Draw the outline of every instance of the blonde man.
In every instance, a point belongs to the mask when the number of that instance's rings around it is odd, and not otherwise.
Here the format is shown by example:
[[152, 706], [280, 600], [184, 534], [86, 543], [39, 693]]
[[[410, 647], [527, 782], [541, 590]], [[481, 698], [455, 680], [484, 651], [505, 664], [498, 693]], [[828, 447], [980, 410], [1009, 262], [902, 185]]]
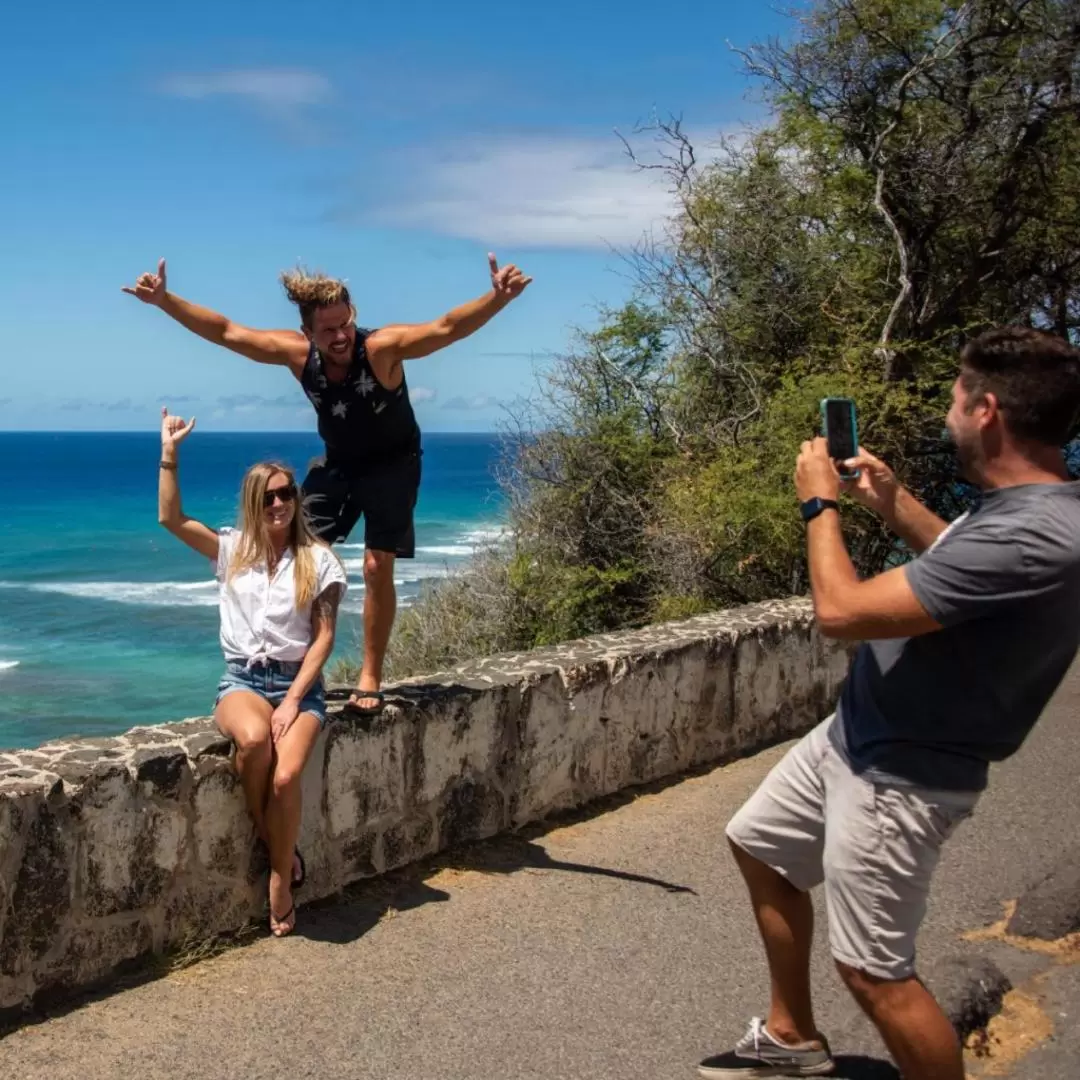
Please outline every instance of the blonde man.
[[176, 296], [167, 289], [165, 260], [160, 260], [157, 273], [144, 273], [124, 292], [160, 309], [196, 335], [260, 363], [288, 367], [318, 414], [318, 431], [326, 446], [326, 459], [312, 468], [302, 484], [305, 508], [317, 537], [331, 543], [345, 541], [361, 516], [365, 519], [364, 655], [361, 676], [349, 706], [365, 715], [380, 711], [383, 660], [397, 609], [393, 573], [395, 559], [414, 556], [413, 514], [420, 482], [421, 436], [409, 399], [403, 361], [424, 357], [472, 335], [521, 293], [531, 281], [514, 265], [499, 268], [494, 255], [489, 255], [491, 291], [427, 323], [388, 325], [375, 330], [359, 329], [349, 289], [339, 280], [298, 270], [281, 275], [286, 294], [300, 312], [300, 330], [258, 330], [239, 325], [226, 317]]

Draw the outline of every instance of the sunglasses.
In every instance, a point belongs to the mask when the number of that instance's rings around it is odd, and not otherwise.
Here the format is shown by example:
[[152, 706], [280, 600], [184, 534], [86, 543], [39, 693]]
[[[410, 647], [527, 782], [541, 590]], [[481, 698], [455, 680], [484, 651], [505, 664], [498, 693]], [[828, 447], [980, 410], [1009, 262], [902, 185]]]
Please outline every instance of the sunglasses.
[[267, 509], [273, 506], [276, 500], [280, 500], [283, 505], [291, 503], [296, 498], [296, 489], [294, 484], [288, 484], [288, 485], [266, 490], [263, 496], [263, 506]]

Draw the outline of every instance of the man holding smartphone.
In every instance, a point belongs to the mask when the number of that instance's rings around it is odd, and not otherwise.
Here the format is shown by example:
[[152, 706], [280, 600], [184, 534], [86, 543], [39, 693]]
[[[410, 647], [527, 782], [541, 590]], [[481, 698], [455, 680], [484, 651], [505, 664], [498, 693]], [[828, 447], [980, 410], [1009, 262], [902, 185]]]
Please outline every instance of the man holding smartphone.
[[[794, 480], [807, 530], [809, 568], [817, 625], [826, 636], [861, 641], [835, 713], [791, 750], [729, 824], [726, 835], [746, 881], [772, 975], [772, 1007], [731, 1050], [700, 1063], [706, 1078], [827, 1075], [835, 1067], [826, 1041], [813, 1020], [809, 974], [813, 913], [809, 890], [823, 883], [832, 956], [847, 987], [876, 1026], [904, 1076], [924, 1080], [965, 1080], [961, 1049], [951, 1023], [915, 974], [915, 941], [942, 846], [958, 825], [972, 814], [993, 763], [1017, 751], [1070, 666], [1080, 645], [1080, 484], [1069, 479], [1062, 450], [1080, 420], [1080, 352], [1062, 339], [1021, 326], [988, 331], [964, 347], [947, 422], [965, 477], [983, 491], [979, 507], [948, 525], [907, 492], [887, 466], [864, 450], [844, 463], [831, 460], [825, 438], [803, 444]], [[878, 513], [918, 556], [912, 562], [861, 582], [844, 545], [838, 500], [841, 490]], [[836, 465], [859, 471], [856, 478], [842, 480]]]

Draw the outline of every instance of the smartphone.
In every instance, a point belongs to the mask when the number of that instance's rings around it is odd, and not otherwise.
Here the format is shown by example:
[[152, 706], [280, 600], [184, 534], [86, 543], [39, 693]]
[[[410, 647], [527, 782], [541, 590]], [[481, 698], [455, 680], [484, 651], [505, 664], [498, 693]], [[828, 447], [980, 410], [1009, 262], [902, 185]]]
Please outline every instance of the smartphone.
[[823, 434], [827, 441], [829, 456], [836, 462], [840, 474], [846, 478], [856, 478], [859, 470], [844, 469], [839, 463], [856, 456], [858, 451], [858, 440], [855, 401], [849, 398], [830, 397], [822, 400], [820, 404], [822, 416]]

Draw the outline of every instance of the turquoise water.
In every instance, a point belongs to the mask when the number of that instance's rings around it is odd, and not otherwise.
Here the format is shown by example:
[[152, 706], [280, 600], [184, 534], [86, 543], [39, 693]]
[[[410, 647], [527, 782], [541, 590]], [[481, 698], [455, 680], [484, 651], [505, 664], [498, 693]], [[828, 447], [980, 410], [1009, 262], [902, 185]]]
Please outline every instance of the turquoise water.
[[[0, 748], [29, 747], [60, 736], [114, 734], [135, 725], [208, 714], [222, 663], [218, 646], [216, 594], [210, 565], [162, 530], [156, 523], [157, 433], [0, 434]], [[399, 603], [409, 604], [424, 582], [443, 576], [499, 530], [502, 510], [492, 471], [499, 450], [496, 436], [429, 434], [424, 437], [423, 477], [417, 515], [417, 558], [397, 563]], [[234, 523], [240, 478], [249, 464], [266, 457], [285, 461], [301, 472], [322, 450], [317, 436], [304, 434], [196, 434], [184, 445], [181, 476], [185, 511], [214, 526]], [[339, 627], [338, 655], [358, 648], [362, 594], [362, 522], [348, 543], [337, 548], [349, 571], [350, 584]]]

